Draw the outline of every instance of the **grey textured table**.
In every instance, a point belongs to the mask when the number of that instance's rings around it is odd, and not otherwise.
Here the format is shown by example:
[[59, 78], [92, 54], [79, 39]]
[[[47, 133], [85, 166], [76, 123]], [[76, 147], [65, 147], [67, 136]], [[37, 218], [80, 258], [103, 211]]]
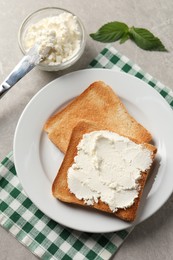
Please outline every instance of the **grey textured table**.
[[[0, 33], [1, 37], [0, 44], [0, 80], [2, 81], [16, 64], [22, 56], [17, 43], [17, 35], [19, 27], [23, 19], [31, 12], [39, 8], [48, 6], [57, 6], [66, 8], [70, 10], [80, 17], [86, 28], [87, 34], [95, 31], [103, 24], [109, 21], [122, 21], [137, 27], [145, 27], [149, 29], [160, 38], [169, 50], [169, 53], [147, 52], [140, 49], [129, 41], [122, 45], [114, 44], [117, 49], [139, 65], [146, 71], [166, 85], [173, 89], [173, 75], [172, 71], [173, 57], [172, 53], [173, 51], [173, 0], [167, 0], [163, 1], [159, 0], [108, 0], [110, 1], [102, 0], [87, 1], [75, 0], [62, 0], [64, 1], [51, 0], [47, 1], [43, 0], [24, 0], [26, 1], [12, 0], [10, 1], [0, 0]], [[85, 53], [78, 63], [70, 69], [63, 72], [52, 73], [44, 72], [35, 69], [18, 83], [0, 102], [0, 160], [2, 160], [8, 152], [12, 150], [13, 138], [16, 125], [21, 113], [26, 105], [36, 92], [53, 79], [65, 73], [75, 70], [85, 68], [105, 45], [91, 40], [88, 35]], [[126, 240], [121, 248], [113, 259], [121, 260], [142, 259], [155, 259], [160, 260], [165, 259], [173, 259], [173, 234], [172, 230], [173, 226], [173, 196], [172, 196], [161, 209], [146, 221], [138, 225]], [[0, 260], [23, 259], [28, 259], [33, 260], [37, 258], [26, 249], [9, 234], [0, 227]]]

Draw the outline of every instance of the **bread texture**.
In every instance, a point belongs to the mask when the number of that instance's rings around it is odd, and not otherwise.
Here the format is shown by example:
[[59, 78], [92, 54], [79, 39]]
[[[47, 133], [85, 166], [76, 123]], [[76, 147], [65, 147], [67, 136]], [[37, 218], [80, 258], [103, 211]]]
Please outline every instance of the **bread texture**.
[[[93, 124], [84, 121], [80, 121], [73, 129], [68, 148], [61, 166], [55, 179], [52, 186], [52, 190], [53, 196], [61, 201], [68, 203], [76, 204], [81, 205], [87, 207], [91, 207], [101, 211], [114, 214], [117, 217], [123, 220], [128, 221], [133, 221], [136, 217], [137, 211], [142, 195], [143, 190], [149, 173], [150, 169], [145, 172], [141, 172], [141, 177], [139, 180], [139, 196], [135, 200], [132, 206], [126, 209], [119, 209], [114, 213], [110, 210], [109, 206], [100, 200], [98, 203], [94, 203], [94, 205], [89, 206], [85, 204], [83, 200], [79, 200], [74, 194], [69, 191], [67, 180], [67, 174], [68, 170], [74, 162], [74, 158], [77, 153], [77, 146], [85, 133], [88, 133], [93, 131], [104, 130], [110, 130], [107, 128], [100, 128]], [[155, 146], [150, 144], [146, 143], [142, 145], [152, 152], [152, 159], [154, 162], [155, 155], [157, 150]], [[139, 142], [133, 139], [136, 143], [140, 143]]]
[[64, 108], [56, 113], [48, 119], [44, 126], [44, 129], [48, 134], [49, 139], [64, 153], [68, 150], [67, 149], [72, 131], [75, 126], [82, 120], [88, 121], [94, 123], [101, 128], [106, 128], [112, 131], [116, 132], [120, 134], [136, 140], [140, 143], [147, 143], [151, 141], [152, 137], [150, 133], [130, 115], [124, 105], [120, 99], [108, 85], [101, 81], [98, 81], [91, 84], [87, 89]]

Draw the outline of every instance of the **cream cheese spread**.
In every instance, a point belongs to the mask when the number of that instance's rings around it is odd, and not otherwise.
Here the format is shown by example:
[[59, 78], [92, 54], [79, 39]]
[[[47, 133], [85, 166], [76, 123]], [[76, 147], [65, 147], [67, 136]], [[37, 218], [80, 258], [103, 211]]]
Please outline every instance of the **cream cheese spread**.
[[68, 185], [70, 192], [74, 194], [80, 200], [84, 199], [85, 204], [92, 205], [100, 199], [104, 203], [108, 204], [109, 208], [114, 212], [121, 208], [126, 208], [130, 207], [138, 196], [139, 190], [139, 186], [137, 182], [141, 176], [141, 172], [143, 172], [150, 168], [152, 161], [151, 157], [152, 153], [142, 145], [137, 144], [126, 138], [110, 131], [103, 130], [101, 131], [95, 131], [90, 133], [84, 134], [82, 139], [77, 147], [77, 154], [74, 159], [74, 162], [68, 171], [67, 176]]
[[30, 25], [25, 34], [24, 39], [24, 45], [27, 52], [35, 44], [39, 44], [39, 54], [44, 58], [42, 63], [52, 65], [57, 65], [68, 60], [77, 53], [80, 47], [81, 38], [81, 34], [76, 16], [66, 12], [64, 12], [57, 16], [55, 16], [44, 18], [39, 21], [35, 23]]

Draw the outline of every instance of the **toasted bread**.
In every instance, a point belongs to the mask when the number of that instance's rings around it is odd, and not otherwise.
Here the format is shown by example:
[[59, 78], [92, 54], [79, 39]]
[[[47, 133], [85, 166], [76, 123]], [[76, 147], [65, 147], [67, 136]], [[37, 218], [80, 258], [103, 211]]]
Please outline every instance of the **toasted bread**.
[[[76, 204], [86, 206], [88, 207], [83, 200], [79, 200], [74, 194], [69, 191], [67, 180], [67, 174], [68, 170], [74, 162], [74, 158], [77, 153], [77, 146], [83, 136], [83, 134], [98, 130], [107, 130], [107, 128], [102, 128], [100, 129], [96, 126], [88, 122], [80, 121], [73, 130], [72, 133], [68, 148], [61, 166], [52, 186], [52, 190], [53, 196], [64, 202]], [[141, 177], [139, 180], [139, 193], [138, 197], [134, 201], [133, 205], [126, 209], [119, 209], [114, 213], [110, 210], [109, 206], [100, 200], [99, 202], [92, 205], [90, 207], [106, 212], [111, 213], [120, 218], [126, 221], [132, 221], [135, 219], [137, 211], [141, 198], [142, 194], [149, 172], [149, 170], [145, 172], [141, 172]], [[149, 144], [142, 144], [152, 152], [152, 159], [153, 161], [157, 150], [153, 145]]]
[[90, 121], [94, 123], [98, 126], [102, 128], [106, 128], [110, 130], [134, 139], [141, 143], [147, 143], [151, 141], [152, 137], [150, 133], [130, 115], [125, 107], [119, 98], [110, 87], [101, 81], [97, 81], [92, 84], [81, 94], [77, 97], [63, 109], [52, 116], [48, 119], [44, 126], [44, 130], [47, 132], [50, 139], [61, 151], [65, 153], [67, 149], [72, 131], [76, 124], [82, 120]]

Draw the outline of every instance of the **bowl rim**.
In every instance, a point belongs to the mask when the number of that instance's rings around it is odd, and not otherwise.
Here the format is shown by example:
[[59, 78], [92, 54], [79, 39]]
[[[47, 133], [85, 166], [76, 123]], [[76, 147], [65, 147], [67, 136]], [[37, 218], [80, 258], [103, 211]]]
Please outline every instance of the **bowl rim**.
[[49, 64], [40, 63], [37, 65], [36, 65], [38, 68], [48, 70], [48, 68], [52, 69], [61, 70], [66, 68], [74, 64], [81, 56], [84, 50], [86, 43], [86, 33], [85, 28], [80, 18], [75, 14], [69, 10], [64, 8], [58, 7], [45, 7], [38, 9], [26, 16], [23, 20], [19, 28], [18, 33], [18, 44], [20, 49], [24, 56], [27, 52], [25, 50], [22, 44], [22, 30], [23, 28], [32, 17], [36, 14], [44, 11], [53, 9], [54, 10], [59, 10], [63, 12], [63, 11], [71, 14], [77, 18], [77, 21], [81, 30], [81, 41], [79, 50], [74, 54], [71, 58], [64, 62], [59, 64], [53, 64], [49, 65]]

